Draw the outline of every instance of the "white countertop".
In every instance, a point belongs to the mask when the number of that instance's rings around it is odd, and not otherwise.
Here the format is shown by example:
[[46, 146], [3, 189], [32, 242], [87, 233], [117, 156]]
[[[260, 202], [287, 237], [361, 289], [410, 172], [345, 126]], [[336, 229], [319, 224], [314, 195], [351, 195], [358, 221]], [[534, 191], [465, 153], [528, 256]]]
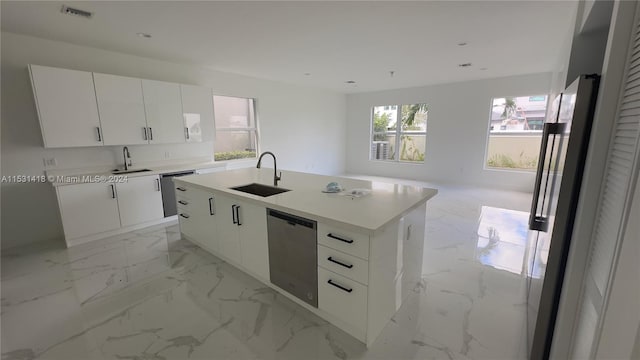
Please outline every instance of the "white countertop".
[[196, 170], [212, 168], [225, 168], [227, 163], [221, 162], [210, 161], [200, 161], [166, 164], [136, 165], [129, 170], [144, 169], [149, 169], [152, 171], [136, 172], [138, 173], [112, 174], [114, 166], [106, 167], [100, 167], [80, 169], [47, 170], [46, 175], [50, 183], [54, 186], [60, 186], [92, 182], [104, 182], [109, 181], [110, 177], [118, 177], [122, 176], [131, 177], [135, 177], [161, 174], [192, 170]]
[[[383, 229], [385, 225], [399, 218], [404, 214], [425, 202], [437, 194], [437, 190], [415, 186], [385, 183], [288, 171], [282, 171], [282, 179], [279, 183], [278, 187], [292, 190], [287, 192], [267, 197], [263, 197], [229, 189], [231, 187], [246, 185], [254, 182], [273, 186], [273, 169], [265, 168], [247, 168], [214, 173], [174, 178], [176, 184], [192, 185], [207, 190], [215, 190], [240, 199], [322, 222], [335, 223], [339, 225], [372, 235]], [[371, 193], [363, 197], [355, 198], [339, 194], [330, 194], [321, 192], [329, 182], [337, 182], [348, 190], [355, 189], [370, 189]]]

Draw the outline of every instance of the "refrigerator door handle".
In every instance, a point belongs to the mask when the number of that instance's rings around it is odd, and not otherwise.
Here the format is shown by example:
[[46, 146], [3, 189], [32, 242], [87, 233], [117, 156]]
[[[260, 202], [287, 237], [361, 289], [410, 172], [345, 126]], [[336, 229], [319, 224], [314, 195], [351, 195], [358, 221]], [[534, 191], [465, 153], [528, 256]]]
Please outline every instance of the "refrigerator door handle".
[[[529, 230], [548, 232], [548, 218], [538, 214], [538, 206], [541, 188], [542, 188], [543, 175], [547, 154], [547, 150], [550, 136], [562, 134], [565, 128], [565, 123], [544, 123], [542, 142], [540, 150], [534, 190], [529, 221]], [[547, 173], [547, 180], [549, 176]]]

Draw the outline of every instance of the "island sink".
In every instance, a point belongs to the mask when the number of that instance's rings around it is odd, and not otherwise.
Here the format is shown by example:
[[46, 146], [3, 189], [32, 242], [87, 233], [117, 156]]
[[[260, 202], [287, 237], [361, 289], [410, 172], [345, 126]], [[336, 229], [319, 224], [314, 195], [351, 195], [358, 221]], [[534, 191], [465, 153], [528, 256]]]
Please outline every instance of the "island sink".
[[235, 187], [229, 188], [231, 189], [251, 194], [256, 195], [263, 197], [267, 197], [278, 194], [290, 191], [289, 189], [280, 188], [261, 184], [257, 183], [251, 183], [251, 184]]

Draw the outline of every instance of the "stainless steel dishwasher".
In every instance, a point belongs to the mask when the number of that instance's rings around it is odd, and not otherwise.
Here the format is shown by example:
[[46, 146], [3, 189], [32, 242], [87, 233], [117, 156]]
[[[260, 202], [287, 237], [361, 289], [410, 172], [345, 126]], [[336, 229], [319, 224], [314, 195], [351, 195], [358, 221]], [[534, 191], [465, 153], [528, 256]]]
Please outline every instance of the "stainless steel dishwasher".
[[271, 209], [267, 209], [267, 220], [270, 276], [271, 282], [298, 298], [315, 307], [318, 307], [317, 264], [317, 222]]

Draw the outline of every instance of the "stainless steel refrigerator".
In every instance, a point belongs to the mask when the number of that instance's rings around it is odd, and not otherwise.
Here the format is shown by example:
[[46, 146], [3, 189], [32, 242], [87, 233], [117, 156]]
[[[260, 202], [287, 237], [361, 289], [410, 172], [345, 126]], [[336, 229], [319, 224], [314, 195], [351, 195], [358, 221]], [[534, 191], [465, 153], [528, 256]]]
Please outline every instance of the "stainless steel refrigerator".
[[527, 296], [527, 343], [530, 359], [547, 359], [549, 355], [568, 254], [570, 246], [576, 210], [579, 196], [589, 196], [580, 192], [582, 178], [593, 118], [599, 82], [599, 75], [582, 75], [577, 79], [560, 95], [555, 99], [543, 128], [543, 135], [529, 221], [528, 247], [526, 256]]

